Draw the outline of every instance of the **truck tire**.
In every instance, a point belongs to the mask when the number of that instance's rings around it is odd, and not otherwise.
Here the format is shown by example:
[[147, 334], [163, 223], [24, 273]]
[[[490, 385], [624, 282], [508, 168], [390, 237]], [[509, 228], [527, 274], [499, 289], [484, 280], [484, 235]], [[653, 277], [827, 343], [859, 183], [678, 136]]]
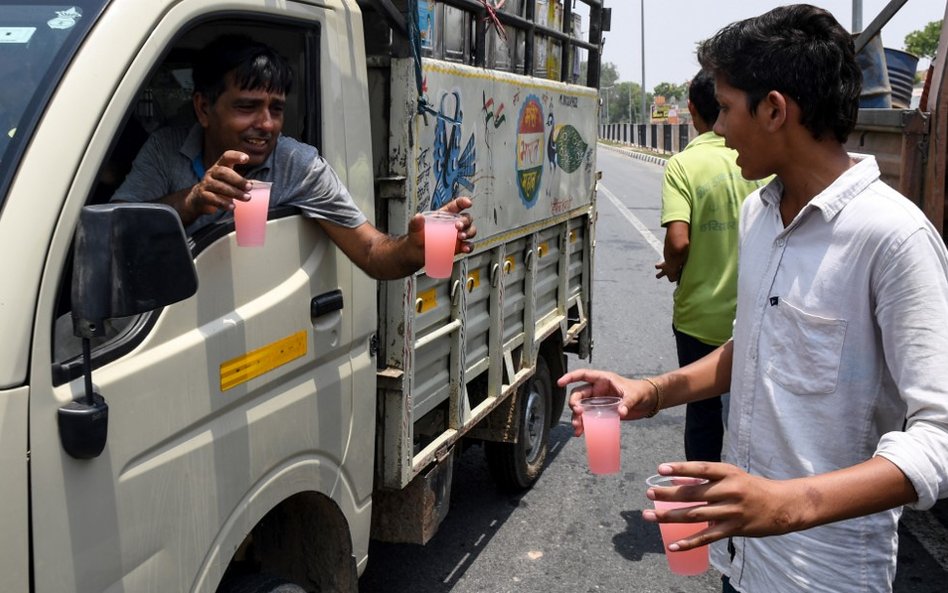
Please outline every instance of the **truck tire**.
[[276, 576], [265, 574], [254, 574], [234, 577], [225, 581], [218, 590], [217, 593], [307, 593], [304, 588]]
[[549, 446], [550, 419], [552, 410], [552, 382], [549, 367], [541, 356], [537, 362], [536, 372], [521, 388], [518, 393], [520, 410], [517, 443], [485, 442], [485, 457], [491, 474], [498, 486], [507, 491], [522, 491], [530, 488], [538, 478], [544, 466]]

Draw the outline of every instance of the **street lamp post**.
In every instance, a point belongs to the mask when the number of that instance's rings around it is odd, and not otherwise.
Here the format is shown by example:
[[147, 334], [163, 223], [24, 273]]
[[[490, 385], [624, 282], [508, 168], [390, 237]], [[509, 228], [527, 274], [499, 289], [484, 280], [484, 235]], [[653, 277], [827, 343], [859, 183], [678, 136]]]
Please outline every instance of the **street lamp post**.
[[604, 123], [609, 125], [610, 121], [609, 116], [610, 116], [609, 109], [609, 91], [614, 88], [614, 85], [610, 86], [606, 86], [600, 87], [600, 91], [604, 93], [605, 105], [605, 112]]
[[633, 105], [632, 84], [630, 80], [629, 85], [629, 123], [631, 127], [634, 123], [633, 116]]
[[641, 87], [642, 97], [642, 109], [641, 116], [643, 120], [642, 124], [645, 123], [646, 106], [645, 65], [645, 32], [644, 9], [644, 0], [640, 0], [641, 4], [641, 40], [642, 62], [642, 83]]

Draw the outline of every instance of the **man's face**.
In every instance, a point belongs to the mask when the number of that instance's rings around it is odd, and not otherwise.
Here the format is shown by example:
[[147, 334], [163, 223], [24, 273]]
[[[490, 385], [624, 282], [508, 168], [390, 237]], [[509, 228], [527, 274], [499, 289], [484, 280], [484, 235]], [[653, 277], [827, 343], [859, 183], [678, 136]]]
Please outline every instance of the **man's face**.
[[195, 103], [198, 119], [205, 131], [205, 160], [216, 160], [227, 150], [237, 150], [250, 156], [248, 167], [262, 164], [273, 150], [282, 129], [286, 99], [284, 94], [268, 92], [264, 90], [241, 90], [234, 84], [233, 75], [228, 73], [225, 90], [212, 105], [200, 94], [196, 96]]
[[718, 74], [715, 78], [715, 95], [721, 108], [713, 130], [725, 139], [725, 144], [738, 152], [737, 163], [744, 177], [751, 180], [764, 178], [772, 173], [766, 161], [768, 153], [766, 144], [767, 140], [759, 118], [760, 108], [753, 114], [749, 111], [746, 93], [729, 85], [722, 75]]

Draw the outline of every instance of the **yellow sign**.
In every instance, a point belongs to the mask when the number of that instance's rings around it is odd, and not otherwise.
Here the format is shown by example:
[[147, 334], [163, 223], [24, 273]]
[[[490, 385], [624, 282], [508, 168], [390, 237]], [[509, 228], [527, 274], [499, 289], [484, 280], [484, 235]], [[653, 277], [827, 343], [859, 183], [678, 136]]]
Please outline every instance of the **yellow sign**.
[[225, 391], [259, 376], [306, 354], [308, 338], [307, 331], [304, 330], [248, 353], [225, 362], [220, 365], [220, 391]]
[[664, 120], [668, 119], [669, 115], [669, 106], [664, 104], [659, 105], [654, 103], [651, 108], [651, 120]]

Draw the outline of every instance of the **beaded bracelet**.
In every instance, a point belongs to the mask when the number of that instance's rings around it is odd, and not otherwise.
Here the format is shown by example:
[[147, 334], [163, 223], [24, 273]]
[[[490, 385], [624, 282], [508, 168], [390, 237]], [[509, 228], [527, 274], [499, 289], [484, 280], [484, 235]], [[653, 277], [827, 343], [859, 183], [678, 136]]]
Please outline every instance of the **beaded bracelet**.
[[654, 407], [645, 417], [650, 418], [654, 417], [661, 409], [663, 403], [664, 397], [663, 391], [653, 379], [646, 377], [642, 379], [648, 383], [655, 389], [656, 401]]

